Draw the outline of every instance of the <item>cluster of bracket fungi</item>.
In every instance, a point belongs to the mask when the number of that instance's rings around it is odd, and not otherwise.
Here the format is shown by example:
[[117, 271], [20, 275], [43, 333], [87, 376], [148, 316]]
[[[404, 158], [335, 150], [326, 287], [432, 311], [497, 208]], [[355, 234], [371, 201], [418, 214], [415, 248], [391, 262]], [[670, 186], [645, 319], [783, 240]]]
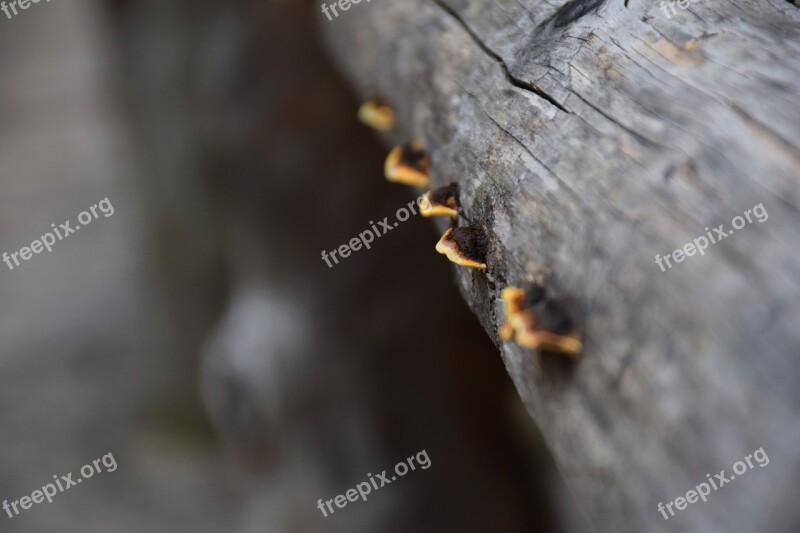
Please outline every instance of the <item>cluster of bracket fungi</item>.
[[[437, 243], [435, 249], [457, 265], [486, 272], [488, 244], [487, 235], [483, 229], [474, 225], [459, 226], [458, 221], [462, 208], [459, 201], [459, 186], [454, 183], [431, 190], [429, 177], [431, 162], [428, 153], [419, 141], [412, 141], [392, 149], [386, 159], [384, 167], [385, 178], [390, 182], [429, 189], [419, 202], [420, 214], [424, 217], [444, 216], [452, 220], [451, 226]], [[501, 291], [506, 323], [500, 328], [499, 335], [502, 340], [515, 342], [520, 346], [527, 349], [553, 351], [576, 357], [582, 348], [579, 332], [561, 301], [553, 297], [545, 287], [538, 283], [532, 283], [524, 289], [510, 286]], [[379, 131], [386, 132], [393, 128], [395, 120], [393, 108], [384, 99], [374, 99], [363, 103], [358, 112], [358, 118], [365, 124]]]

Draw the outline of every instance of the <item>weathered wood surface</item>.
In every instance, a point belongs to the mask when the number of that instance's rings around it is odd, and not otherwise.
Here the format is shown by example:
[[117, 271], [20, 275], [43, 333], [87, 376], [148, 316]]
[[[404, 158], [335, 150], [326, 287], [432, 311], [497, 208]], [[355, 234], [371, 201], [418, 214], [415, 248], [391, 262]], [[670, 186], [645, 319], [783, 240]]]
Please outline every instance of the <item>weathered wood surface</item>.
[[[434, 185], [458, 180], [466, 215], [491, 235], [490, 271], [496, 285], [475, 271], [457, 270], [457, 280], [467, 302], [495, 341], [500, 320], [496, 298], [503, 285], [524, 283], [545, 270], [550, 286], [565, 297], [584, 328], [585, 354], [575, 366], [507, 344], [500, 348], [507, 368], [531, 414], [542, 429], [565, 478], [598, 531], [797, 532], [800, 521], [794, 500], [800, 481], [800, 361], [800, 187], [800, 11], [788, 1], [699, 1], [668, 19], [656, 1], [572, 1], [403, 0], [362, 3], [321, 26], [330, 54], [363, 97], [381, 93], [394, 103], [400, 123], [386, 145], [419, 137], [432, 152]], [[665, 522], [655, 506], [676, 498], [762, 446], [771, 460]], [[653, 261], [718, 226], [762, 202], [770, 218], [749, 225], [664, 273]]]

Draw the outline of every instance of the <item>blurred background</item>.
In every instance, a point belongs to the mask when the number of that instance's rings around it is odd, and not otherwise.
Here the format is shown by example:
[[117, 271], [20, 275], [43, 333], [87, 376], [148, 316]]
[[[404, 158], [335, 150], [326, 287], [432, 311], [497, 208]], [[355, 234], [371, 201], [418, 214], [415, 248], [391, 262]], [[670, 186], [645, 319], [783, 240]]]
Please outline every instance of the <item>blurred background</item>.
[[[114, 216], [103, 217], [11, 271], [3, 263], [0, 278], [0, 499], [15, 500], [109, 452], [119, 466], [12, 518], [0, 514], [0, 532], [90, 532], [539, 531], [587, 531], [509, 379], [498, 354], [460, 298], [448, 263], [432, 251], [437, 235], [431, 223], [415, 217], [331, 269], [320, 259], [321, 250], [333, 250], [415, 198], [415, 191], [384, 183], [381, 166], [387, 149], [354, 117], [359, 101], [333, 72], [317, 36], [318, 4], [303, 1], [77, 1], [34, 4], [11, 19], [0, 14], [0, 251], [11, 253], [106, 197], [114, 207]], [[316, 505], [424, 449], [432, 463], [325, 519]]]

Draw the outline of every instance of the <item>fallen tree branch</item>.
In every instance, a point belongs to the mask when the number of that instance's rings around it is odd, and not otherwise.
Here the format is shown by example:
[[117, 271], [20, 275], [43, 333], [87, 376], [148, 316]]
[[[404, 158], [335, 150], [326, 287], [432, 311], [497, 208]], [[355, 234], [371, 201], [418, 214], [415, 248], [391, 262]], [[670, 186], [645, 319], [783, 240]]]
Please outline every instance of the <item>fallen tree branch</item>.
[[[486, 0], [409, 0], [363, 4], [321, 25], [332, 56], [363, 98], [382, 93], [394, 104], [399, 123], [387, 144], [420, 138], [432, 154], [432, 185], [459, 182], [464, 215], [490, 235], [489, 276], [459, 268], [456, 275], [463, 296], [498, 346], [521, 397], [548, 440], [562, 472], [590, 518], [604, 531], [794, 531], [799, 517], [791, 498], [800, 473], [798, 365], [800, 294], [800, 10], [784, 0], [733, 3], [711, 0], [663, 10], [655, 2], [594, 0], [490, 2]], [[584, 355], [576, 365], [500, 342], [496, 333], [503, 320], [496, 300], [503, 286], [528, 284], [543, 274], [551, 289], [562, 296], [583, 327]], [[664, 519], [656, 506], [684, 495], [710, 473], [727, 467], [762, 446], [774, 463], [695, 509]], [[716, 236], [721, 240], [700, 251], [698, 246]], [[738, 230], [737, 215], [751, 220]]]

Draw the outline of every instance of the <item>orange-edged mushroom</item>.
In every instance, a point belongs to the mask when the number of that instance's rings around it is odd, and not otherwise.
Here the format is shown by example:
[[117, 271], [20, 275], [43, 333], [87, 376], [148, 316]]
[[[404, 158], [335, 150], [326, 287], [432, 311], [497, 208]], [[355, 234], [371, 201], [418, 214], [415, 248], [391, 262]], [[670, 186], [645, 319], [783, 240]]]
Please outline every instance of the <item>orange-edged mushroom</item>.
[[459, 191], [457, 182], [430, 191], [424, 195], [420, 201], [420, 214], [425, 217], [444, 216], [448, 216], [454, 219], [458, 218], [459, 201], [458, 196]]
[[536, 284], [526, 291], [516, 287], [507, 287], [500, 293], [504, 306], [506, 323], [500, 329], [500, 337], [506, 341], [513, 341], [522, 347], [529, 349], [536, 349], [559, 352], [571, 356], [577, 356], [582, 348], [580, 337], [568, 312], [561, 302], [548, 296], [544, 288]]
[[364, 102], [360, 107], [357, 114], [359, 120], [366, 125], [376, 130], [383, 132], [391, 130], [395, 123], [395, 116], [392, 108], [387, 101], [380, 97]]
[[485, 232], [481, 228], [469, 227], [449, 228], [436, 245], [436, 251], [447, 256], [449, 260], [459, 265], [484, 271], [487, 269], [486, 261], [488, 244]]
[[413, 141], [404, 145], [396, 147], [391, 150], [385, 162], [385, 176], [388, 181], [412, 186], [425, 187], [429, 187], [429, 175], [430, 161], [427, 153], [418, 141]]

